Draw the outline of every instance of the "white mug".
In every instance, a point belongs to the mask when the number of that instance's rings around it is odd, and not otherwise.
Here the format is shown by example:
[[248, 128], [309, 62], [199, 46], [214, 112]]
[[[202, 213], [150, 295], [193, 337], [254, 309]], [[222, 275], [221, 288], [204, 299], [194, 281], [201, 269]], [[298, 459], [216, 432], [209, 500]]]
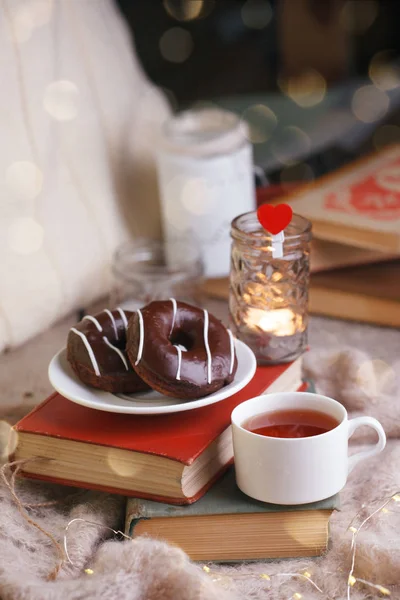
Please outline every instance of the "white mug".
[[[345, 486], [348, 474], [360, 460], [380, 453], [386, 445], [386, 435], [380, 423], [374, 418], [363, 416], [349, 420], [346, 409], [338, 402], [326, 396], [304, 392], [288, 392], [282, 393], [268, 394], [251, 399], [237, 406], [232, 413], [232, 428], [234, 455], [237, 485], [244, 493], [253, 498], [265, 502], [284, 505], [294, 505], [315, 502], [331, 497], [337, 493]], [[248, 420], [262, 413], [294, 409], [313, 410], [329, 415], [338, 421], [338, 425], [331, 430], [319, 435], [300, 438], [284, 438], [268, 437], [248, 431], [244, 426]], [[378, 434], [378, 442], [367, 449], [348, 457], [348, 441], [356, 429], [363, 425], [371, 426]]]

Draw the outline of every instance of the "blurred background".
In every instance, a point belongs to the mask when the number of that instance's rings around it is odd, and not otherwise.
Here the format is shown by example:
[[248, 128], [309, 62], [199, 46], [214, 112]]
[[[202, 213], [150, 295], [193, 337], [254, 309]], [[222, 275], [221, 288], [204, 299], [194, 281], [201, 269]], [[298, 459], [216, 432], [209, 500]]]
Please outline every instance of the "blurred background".
[[[199, 263], [206, 262], [205, 278], [223, 276], [210, 270], [217, 256], [226, 263], [222, 275], [228, 277], [231, 221], [241, 213], [254, 210], [258, 203], [335, 170], [366, 153], [400, 141], [400, 3], [396, 0], [19, 0], [4, 0], [0, 5], [0, 73], [4, 91], [0, 97], [0, 125], [3, 135], [0, 145], [0, 350], [16, 347], [68, 315], [79, 315], [102, 297], [113, 303], [116, 276], [122, 288], [131, 286], [133, 274], [146, 291], [146, 278], [161, 279], [141, 260], [146, 253], [165, 270], [164, 254], [158, 259], [153, 240], [174, 243], [175, 236], [187, 248], [174, 254], [187, 259], [196, 248], [199, 252], [189, 268], [191, 279], [198, 279]], [[159, 157], [161, 142], [171, 141], [165, 133], [172, 114], [203, 107], [225, 109], [233, 113], [238, 131], [247, 128], [237, 147], [219, 152], [226, 159], [224, 175], [219, 167], [190, 172], [165, 151], [165, 170]], [[363, 261], [350, 239], [341, 240], [345, 248], [324, 246], [324, 255], [341, 254], [329, 263], [329, 269], [351, 264], [392, 259], [400, 246], [388, 248], [389, 255], [365, 255]], [[397, 312], [400, 291], [394, 291], [392, 270], [374, 289], [385, 290]], [[368, 308], [368, 318], [381, 324], [384, 312], [378, 302], [373, 318]], [[400, 214], [400, 194], [389, 198], [395, 215]], [[247, 158], [236, 161], [236, 148], [243, 148]], [[371, 273], [359, 272], [363, 281], [371, 280]], [[138, 244], [118, 254], [119, 249], [132, 242]], [[351, 272], [346, 276], [351, 285], [355, 279]], [[353, 316], [358, 318], [357, 295]], [[196, 139], [191, 148], [196, 153], [199, 145]]]
[[[116, 0], [134, 35], [136, 51], [150, 79], [163, 89], [176, 111], [193, 106], [211, 106], [215, 104], [242, 114], [250, 124], [256, 163], [267, 171], [271, 181], [309, 180], [337, 167], [362, 151], [381, 147], [400, 138], [397, 108], [400, 102], [399, 38], [400, 4], [395, 0], [166, 0], [160, 2], [132, 2], [128, 0]], [[292, 155], [307, 159], [284, 169]]]

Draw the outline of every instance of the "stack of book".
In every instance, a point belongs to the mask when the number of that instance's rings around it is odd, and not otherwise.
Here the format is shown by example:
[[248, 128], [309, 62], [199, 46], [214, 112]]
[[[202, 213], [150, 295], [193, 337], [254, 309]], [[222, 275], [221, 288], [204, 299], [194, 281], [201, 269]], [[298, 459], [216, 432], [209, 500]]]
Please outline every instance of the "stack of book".
[[[361, 159], [313, 182], [296, 188], [282, 188], [275, 193], [267, 188], [260, 189], [258, 193], [258, 203], [289, 203], [295, 212], [311, 220], [313, 228], [310, 259], [311, 276], [310, 291], [310, 313], [389, 326], [400, 327], [400, 145], [393, 145], [382, 151]], [[228, 280], [223, 278], [206, 281], [205, 290], [211, 296], [225, 299], [228, 295]]]
[[74, 403], [55, 393], [14, 426], [19, 441], [13, 459], [34, 459], [24, 465], [23, 475], [32, 478], [85, 488], [91, 488], [129, 496], [127, 505], [126, 532], [133, 536], [145, 534], [179, 545], [195, 560], [238, 561], [290, 556], [313, 556], [322, 553], [327, 547], [329, 518], [337, 503], [336, 498], [314, 505], [299, 507], [278, 507], [252, 500], [240, 492], [236, 486], [232, 468], [233, 454], [230, 420], [232, 410], [243, 401], [263, 393], [303, 390], [308, 386], [301, 380], [301, 358], [286, 365], [258, 367], [252, 380], [243, 390], [221, 402], [199, 409], [172, 414], [149, 416], [130, 415], [97, 411]]

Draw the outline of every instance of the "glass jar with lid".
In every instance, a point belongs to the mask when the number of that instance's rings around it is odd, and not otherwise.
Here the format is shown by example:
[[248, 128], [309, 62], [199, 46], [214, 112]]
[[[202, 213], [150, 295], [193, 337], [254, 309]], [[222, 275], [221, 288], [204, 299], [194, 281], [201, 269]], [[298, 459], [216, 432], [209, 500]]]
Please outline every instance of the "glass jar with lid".
[[255, 208], [255, 188], [252, 158], [252, 146], [249, 140], [247, 124], [237, 115], [228, 111], [215, 108], [183, 111], [165, 123], [157, 151], [157, 163], [163, 232], [167, 243], [195, 243], [201, 250], [206, 278], [227, 277], [229, 273], [230, 235], [230, 222], [237, 215]]

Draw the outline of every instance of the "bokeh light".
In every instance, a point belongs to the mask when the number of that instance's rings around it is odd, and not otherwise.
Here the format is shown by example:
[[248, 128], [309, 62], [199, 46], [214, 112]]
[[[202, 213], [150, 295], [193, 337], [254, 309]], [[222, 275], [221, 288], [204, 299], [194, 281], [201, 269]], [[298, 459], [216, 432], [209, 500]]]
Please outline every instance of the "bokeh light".
[[397, 88], [400, 84], [400, 68], [396, 65], [393, 64], [393, 53], [387, 50], [376, 53], [371, 60], [369, 67], [369, 77], [376, 87], [383, 91]]
[[262, 143], [269, 139], [278, 123], [277, 118], [273, 111], [265, 105], [261, 104], [257, 104], [249, 107], [242, 113], [242, 119], [248, 124], [248, 133], [247, 133], [249, 140], [253, 143]]
[[30, 217], [21, 217], [14, 220], [10, 226], [8, 233], [8, 239], [11, 250], [18, 254], [25, 255], [32, 254], [40, 249], [43, 243], [44, 232], [42, 226], [37, 221]]
[[277, 159], [284, 164], [294, 164], [300, 161], [299, 156], [307, 154], [311, 147], [311, 141], [308, 135], [301, 129], [295, 126], [287, 126], [280, 132], [279, 139], [271, 143], [271, 150]]
[[11, 425], [7, 422], [3, 420], [0, 420], [0, 463], [8, 460], [9, 455], [13, 453], [17, 447], [18, 435], [16, 431], [12, 429]]
[[20, 5], [22, 6], [17, 7], [12, 16], [13, 28], [13, 32], [16, 40], [20, 45], [26, 42], [30, 39], [33, 32], [33, 24], [30, 15], [26, 11], [24, 5]]
[[54, 0], [32, 0], [26, 1], [23, 5], [25, 10], [30, 16], [33, 23], [34, 27], [41, 27], [47, 24], [51, 20], [53, 10]]
[[25, 0], [23, 3], [11, 5], [11, 16], [14, 34], [17, 42], [21, 44], [26, 42], [30, 39], [36, 28], [41, 27], [49, 22], [52, 15], [53, 5], [53, 0]]
[[215, 6], [215, 0], [163, 0], [163, 4], [166, 11], [171, 17], [178, 21], [185, 22], [208, 16]]
[[376, 149], [379, 150], [391, 144], [400, 143], [400, 127], [393, 125], [384, 125], [376, 129], [374, 133], [373, 138], [373, 143]]
[[389, 108], [389, 98], [384, 92], [378, 89], [373, 85], [367, 85], [361, 87], [354, 93], [351, 104], [352, 110], [357, 119], [363, 122], [370, 123], [374, 122], [384, 117]]
[[14, 199], [23, 200], [32, 200], [36, 198], [42, 190], [43, 180], [43, 175], [39, 168], [32, 162], [28, 161], [16, 161], [7, 168], [5, 176], [6, 184], [9, 191]]
[[182, 63], [188, 59], [193, 50], [193, 40], [190, 32], [180, 27], [174, 27], [169, 29], [161, 36], [159, 44], [161, 54], [165, 60], [176, 63]]
[[[303, 548], [312, 548], [315, 544], [315, 540], [312, 539], [312, 536], [309, 537], [304, 535], [304, 524], [302, 521], [295, 517], [295, 513], [287, 513], [287, 518], [285, 518], [284, 529], [287, 535], [301, 544]], [[290, 472], [290, 471], [285, 469], [284, 477], [287, 478]]]
[[379, 4], [377, 0], [348, 0], [343, 7], [340, 16], [340, 21], [341, 25], [346, 32], [352, 35], [362, 35], [372, 26], [379, 14]]
[[384, 392], [389, 392], [394, 386], [396, 379], [396, 375], [393, 367], [382, 360], [378, 359], [371, 359], [361, 364], [357, 371], [356, 380], [359, 386], [373, 396], [377, 395]]
[[193, 110], [197, 111], [205, 109], [217, 110], [221, 110], [219, 106], [215, 103], [209, 100], [198, 100], [193, 103], [191, 107]]
[[210, 191], [205, 180], [200, 178], [193, 178], [186, 183], [183, 187], [181, 198], [182, 204], [187, 211], [195, 215], [201, 216], [212, 212], [214, 206], [215, 196]]
[[47, 86], [44, 93], [43, 102], [45, 110], [56, 120], [61, 121], [69, 121], [77, 117], [79, 104], [79, 91], [77, 87], [73, 82], [66, 80], [60, 80], [51, 83]]
[[304, 108], [315, 106], [323, 100], [326, 94], [327, 84], [325, 79], [319, 72], [314, 69], [309, 69], [298, 76], [286, 78], [282, 77], [278, 78], [278, 84], [282, 92], [292, 99], [295, 103]]
[[302, 162], [291, 165], [289, 165], [283, 168], [280, 175], [280, 179], [283, 186], [286, 184], [292, 184], [298, 182], [308, 182], [314, 180], [314, 174], [313, 170], [310, 165]]
[[273, 15], [273, 11], [268, 0], [247, 0], [242, 7], [241, 11], [241, 15], [243, 22], [247, 27], [255, 29], [262, 29], [268, 26], [272, 19]]
[[112, 471], [118, 475], [122, 477], [128, 477], [137, 476], [143, 469], [143, 467], [135, 465], [131, 461], [126, 459], [125, 453], [119, 449], [115, 448], [110, 448], [107, 454], [107, 461]]
[[164, 188], [165, 198], [165, 217], [171, 226], [182, 232], [188, 229], [186, 211], [183, 210], [181, 201], [176, 201], [182, 199], [182, 193], [185, 187], [189, 182], [190, 180], [182, 176], [177, 176], [172, 178]]

